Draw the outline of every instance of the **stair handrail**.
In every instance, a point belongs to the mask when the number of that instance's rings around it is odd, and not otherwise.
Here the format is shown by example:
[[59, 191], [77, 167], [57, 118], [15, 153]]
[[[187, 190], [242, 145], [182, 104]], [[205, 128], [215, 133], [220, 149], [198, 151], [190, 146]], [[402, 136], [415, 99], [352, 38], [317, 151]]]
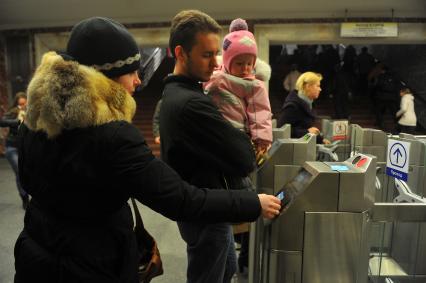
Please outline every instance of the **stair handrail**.
[[[142, 81], [143, 87], [147, 85], [158, 67], [161, 63], [162, 60], [165, 56], [165, 52], [162, 52], [162, 48], [158, 47], [156, 47], [153, 52], [142, 66], [140, 70], [143, 76]], [[158, 61], [157, 58], [160, 56], [161, 57]]]

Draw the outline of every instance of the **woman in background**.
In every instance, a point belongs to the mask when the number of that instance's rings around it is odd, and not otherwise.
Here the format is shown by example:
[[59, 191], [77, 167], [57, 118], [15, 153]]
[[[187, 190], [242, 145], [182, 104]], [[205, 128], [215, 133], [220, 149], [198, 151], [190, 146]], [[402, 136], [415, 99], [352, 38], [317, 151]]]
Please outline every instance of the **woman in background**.
[[5, 154], [6, 158], [10, 164], [15, 174], [16, 178], [16, 183], [19, 194], [22, 200], [22, 205], [23, 209], [26, 209], [29, 200], [29, 196], [22, 187], [19, 180], [18, 173], [18, 128], [21, 122], [23, 122], [26, 112], [27, 98], [25, 92], [18, 92], [15, 96], [14, 102], [11, 108], [8, 110], [0, 121], [0, 127], [9, 127], [9, 132], [6, 139], [6, 149]]
[[312, 108], [313, 101], [317, 99], [321, 91], [320, 82], [322, 79], [322, 74], [311, 72], [304, 72], [298, 79], [296, 83], [296, 89], [288, 95], [283, 105], [281, 115], [278, 120], [277, 127], [280, 127], [285, 124], [291, 124], [291, 138], [299, 138], [303, 136], [308, 132], [317, 135], [317, 143], [329, 143], [329, 141], [321, 137], [320, 131], [314, 124], [316, 116]]
[[417, 121], [414, 106], [414, 97], [411, 93], [410, 89], [404, 88], [400, 90], [401, 101], [400, 104], [400, 110], [396, 113], [396, 117], [399, 118], [398, 123], [398, 131], [404, 133], [413, 134], [415, 133], [416, 125]]

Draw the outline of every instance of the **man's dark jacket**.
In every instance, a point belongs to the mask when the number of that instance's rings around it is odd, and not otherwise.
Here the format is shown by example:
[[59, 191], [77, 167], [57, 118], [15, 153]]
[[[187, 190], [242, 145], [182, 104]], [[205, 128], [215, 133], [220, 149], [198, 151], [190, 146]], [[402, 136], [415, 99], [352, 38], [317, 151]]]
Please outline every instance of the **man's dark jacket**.
[[217, 107], [203, 91], [200, 83], [184, 76], [176, 76], [172, 75], [166, 78], [160, 119], [161, 151], [162, 159], [178, 172], [181, 177], [191, 184], [199, 187], [220, 188], [226, 188], [234, 177], [246, 177], [255, 167], [255, 156], [252, 144], [247, 135], [233, 127], [228, 121], [223, 118]]

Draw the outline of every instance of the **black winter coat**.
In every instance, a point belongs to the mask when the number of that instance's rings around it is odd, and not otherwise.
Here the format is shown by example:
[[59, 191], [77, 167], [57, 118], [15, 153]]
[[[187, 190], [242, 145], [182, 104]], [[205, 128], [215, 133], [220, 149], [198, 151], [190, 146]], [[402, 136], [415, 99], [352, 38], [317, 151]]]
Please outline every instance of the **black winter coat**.
[[166, 77], [160, 117], [161, 152], [163, 160], [176, 170], [184, 180], [199, 187], [220, 188], [235, 188], [233, 184], [235, 180], [246, 176], [255, 169], [255, 156], [252, 144], [248, 136], [236, 128], [222, 116], [217, 107], [208, 96], [204, 94], [200, 83], [183, 76], [173, 76]]
[[[314, 126], [316, 115], [314, 111], [310, 108], [307, 102], [303, 100], [297, 95], [297, 91], [292, 91], [286, 98], [281, 110], [281, 114], [279, 118], [277, 123], [277, 127], [281, 127], [285, 124], [291, 124], [291, 138], [299, 138], [303, 136], [308, 133], [308, 129]], [[317, 143], [322, 143], [322, 139], [318, 134], [317, 139]]]
[[[154, 157], [140, 132], [126, 120], [131, 119], [135, 109], [134, 100], [121, 86], [91, 68], [83, 68], [74, 62], [66, 62], [54, 53], [47, 53], [29, 86], [28, 95], [33, 103], [29, 104], [25, 125], [20, 128], [19, 161], [19, 170], [22, 186], [33, 196], [25, 215], [24, 228], [15, 245], [15, 282], [138, 282], [136, 242], [132, 229], [133, 221], [127, 201], [130, 196], [172, 220], [194, 220], [211, 222], [255, 220], [261, 211], [257, 194], [226, 191], [217, 191], [193, 187], [186, 183], [168, 166]], [[58, 82], [62, 83], [58, 90]]]

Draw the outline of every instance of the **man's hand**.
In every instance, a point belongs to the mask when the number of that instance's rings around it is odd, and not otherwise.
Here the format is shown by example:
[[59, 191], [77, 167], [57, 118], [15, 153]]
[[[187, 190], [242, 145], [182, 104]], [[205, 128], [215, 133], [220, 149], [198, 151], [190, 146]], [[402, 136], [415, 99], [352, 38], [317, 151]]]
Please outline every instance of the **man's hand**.
[[260, 194], [258, 194], [262, 209], [262, 215], [264, 218], [271, 219], [279, 215], [281, 206], [281, 201], [276, 197], [272, 195]]
[[160, 144], [160, 136], [156, 137], [154, 139], [155, 144]]

